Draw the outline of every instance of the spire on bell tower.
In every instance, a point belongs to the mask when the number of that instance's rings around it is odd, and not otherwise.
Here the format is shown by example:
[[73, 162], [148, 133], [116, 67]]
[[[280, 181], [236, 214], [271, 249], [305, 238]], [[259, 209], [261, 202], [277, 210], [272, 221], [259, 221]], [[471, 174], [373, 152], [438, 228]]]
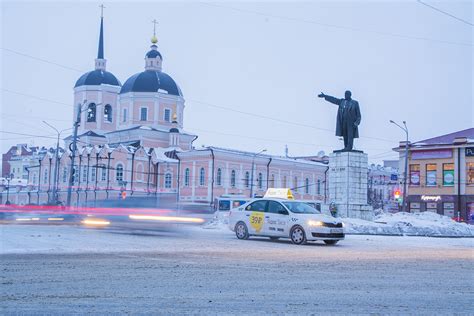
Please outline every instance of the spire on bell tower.
[[101, 8], [101, 13], [100, 32], [99, 36], [98, 53], [97, 58], [95, 61], [95, 69], [97, 70], [101, 70], [105, 71], [106, 69], [106, 61], [104, 57], [104, 46], [103, 25], [103, 10], [105, 7], [102, 3], [99, 7]]
[[156, 44], [158, 40], [156, 36], [156, 26], [158, 23], [155, 18], [152, 22], [153, 24], [153, 35], [151, 39], [152, 46], [151, 44], [150, 49], [150, 51], [146, 54], [145, 59], [145, 69], [147, 70], [160, 71], [162, 70], [162, 57], [160, 53], [157, 48], [158, 48]]

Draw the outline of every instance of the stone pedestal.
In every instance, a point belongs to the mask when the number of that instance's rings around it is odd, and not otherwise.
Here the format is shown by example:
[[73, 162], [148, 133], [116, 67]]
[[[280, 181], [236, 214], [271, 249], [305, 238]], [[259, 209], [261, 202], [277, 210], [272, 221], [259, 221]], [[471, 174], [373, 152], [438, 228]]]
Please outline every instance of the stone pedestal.
[[374, 216], [373, 208], [367, 204], [368, 155], [360, 151], [334, 151], [329, 158], [329, 202], [335, 202], [338, 214], [342, 217], [346, 217], [359, 218], [367, 220], [372, 220]]

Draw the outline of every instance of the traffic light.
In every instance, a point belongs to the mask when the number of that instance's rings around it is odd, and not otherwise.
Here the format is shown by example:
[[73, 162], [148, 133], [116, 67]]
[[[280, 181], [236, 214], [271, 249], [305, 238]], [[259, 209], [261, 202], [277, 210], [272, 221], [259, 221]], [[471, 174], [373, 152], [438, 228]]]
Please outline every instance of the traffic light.
[[394, 198], [397, 200], [401, 199], [400, 198], [401, 193], [399, 189], [398, 189], [396, 190], [395, 190], [394, 194]]

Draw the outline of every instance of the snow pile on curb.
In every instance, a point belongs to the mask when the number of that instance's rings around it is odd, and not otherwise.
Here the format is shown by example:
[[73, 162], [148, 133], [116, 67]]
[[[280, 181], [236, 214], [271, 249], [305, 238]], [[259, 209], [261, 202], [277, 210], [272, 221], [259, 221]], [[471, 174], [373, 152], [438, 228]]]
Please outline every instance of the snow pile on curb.
[[201, 227], [204, 229], [208, 229], [229, 230], [228, 226], [229, 220], [229, 216], [228, 212], [216, 212], [214, 217], [210, 220], [202, 225]]
[[376, 216], [373, 222], [359, 219], [349, 218], [344, 218], [343, 221], [346, 226], [346, 233], [359, 234], [392, 235], [427, 236], [436, 237], [474, 237], [474, 226], [463, 223], [459, 223], [446, 216], [430, 212], [414, 213], [398, 212], [400, 213], [381, 213]]

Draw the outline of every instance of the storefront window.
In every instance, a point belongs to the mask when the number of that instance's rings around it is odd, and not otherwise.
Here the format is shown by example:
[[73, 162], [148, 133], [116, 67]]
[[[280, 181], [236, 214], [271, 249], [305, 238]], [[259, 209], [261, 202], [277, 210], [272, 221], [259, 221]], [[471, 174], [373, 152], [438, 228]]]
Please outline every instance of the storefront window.
[[474, 184], [474, 162], [467, 162], [466, 165], [466, 174], [467, 184], [470, 185]]
[[454, 164], [452, 163], [445, 163], [447, 164], [443, 164], [443, 186], [454, 186]]
[[418, 164], [414, 164], [410, 165], [410, 185], [415, 186], [419, 186], [420, 184], [420, 165]]
[[437, 182], [437, 165], [435, 164], [426, 164], [426, 186], [436, 186]]
[[443, 203], [443, 209], [444, 215], [453, 218], [454, 216], [454, 203], [452, 202], [447, 202]]

